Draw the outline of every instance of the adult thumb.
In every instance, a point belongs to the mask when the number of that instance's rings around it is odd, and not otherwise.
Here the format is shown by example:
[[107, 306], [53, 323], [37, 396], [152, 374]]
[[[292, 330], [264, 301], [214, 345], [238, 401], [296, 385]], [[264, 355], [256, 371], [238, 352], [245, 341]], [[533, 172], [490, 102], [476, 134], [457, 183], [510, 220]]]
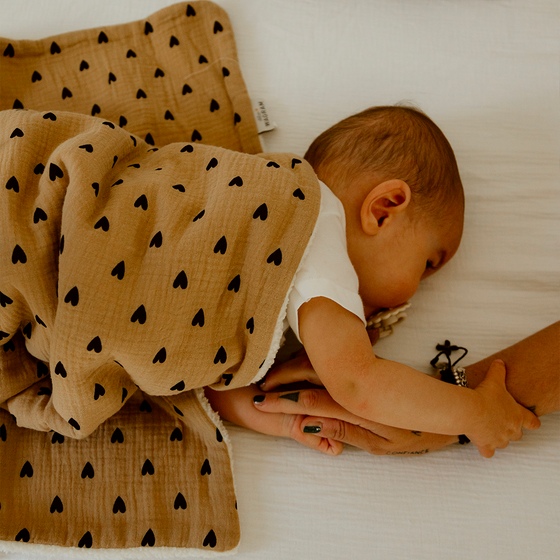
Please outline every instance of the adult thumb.
[[492, 381], [505, 385], [506, 377], [507, 372], [505, 363], [501, 359], [497, 359], [492, 362], [490, 367], [485, 376], [485, 380]]

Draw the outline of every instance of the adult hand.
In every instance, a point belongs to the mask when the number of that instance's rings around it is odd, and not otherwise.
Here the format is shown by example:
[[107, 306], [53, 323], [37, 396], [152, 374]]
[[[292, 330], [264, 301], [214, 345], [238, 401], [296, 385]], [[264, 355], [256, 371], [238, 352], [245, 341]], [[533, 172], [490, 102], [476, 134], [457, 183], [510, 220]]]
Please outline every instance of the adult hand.
[[[459, 437], [399, 429], [367, 420], [354, 415], [336, 403], [325, 389], [317, 387], [312, 389], [303, 389], [274, 393], [268, 392], [259, 394], [260, 402], [255, 402], [255, 406], [261, 413], [279, 413], [299, 417], [298, 427], [305, 434], [312, 434], [331, 443], [331, 448], [337, 442], [349, 444], [376, 455], [414, 455], [427, 453], [458, 441]], [[302, 354], [274, 369], [261, 386], [263, 390], [270, 391], [283, 385], [304, 380], [314, 383], [318, 382], [309, 360]]]

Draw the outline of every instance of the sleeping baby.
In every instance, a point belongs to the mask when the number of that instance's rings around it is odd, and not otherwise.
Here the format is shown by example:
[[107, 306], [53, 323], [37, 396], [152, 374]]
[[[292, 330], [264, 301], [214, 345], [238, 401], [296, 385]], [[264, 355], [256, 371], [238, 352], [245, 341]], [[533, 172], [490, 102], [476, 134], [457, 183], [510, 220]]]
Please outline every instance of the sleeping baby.
[[[269, 391], [285, 384], [308, 381], [325, 387], [336, 402], [359, 417], [397, 427], [451, 435], [466, 434], [486, 457], [522, 436], [521, 427], [536, 428], [541, 424], [533, 414], [515, 402], [506, 390], [503, 369], [493, 370], [476, 390], [443, 383], [401, 364], [376, 358], [365, 330], [366, 318], [377, 312], [406, 302], [416, 291], [421, 280], [437, 272], [453, 257], [459, 245], [463, 228], [464, 194], [453, 150], [440, 129], [423, 113], [410, 107], [375, 107], [341, 121], [320, 135], [312, 144], [305, 155], [321, 182], [321, 208], [313, 239], [295, 277], [287, 308], [287, 322], [303, 345], [313, 368], [273, 370], [261, 387]], [[250, 409], [248, 390], [238, 395], [206, 390], [207, 396], [226, 418], [262, 432], [267, 420]], [[262, 393], [252, 397], [257, 408], [266, 398]]]
[[[212, 406], [225, 418], [264, 432], [258, 401], [253, 405], [251, 384], [261, 380], [273, 364], [285, 329], [289, 325], [302, 343], [314, 370], [305, 379], [324, 386], [339, 404], [357, 416], [391, 426], [450, 435], [466, 434], [485, 457], [522, 436], [521, 428], [538, 428], [539, 420], [507, 393], [502, 372], [493, 368], [477, 389], [444, 383], [404, 365], [375, 357], [366, 329], [366, 318], [382, 309], [405, 303], [416, 291], [420, 281], [443, 267], [456, 252], [462, 235], [464, 198], [453, 150], [438, 127], [420, 111], [399, 107], [376, 107], [342, 121], [315, 139], [304, 160], [292, 154], [243, 154], [194, 142], [170, 144], [157, 149], [104, 119], [62, 112], [6, 111], [0, 114], [0, 338], [1, 406], [13, 414], [20, 426], [84, 438], [120, 409], [137, 390], [149, 395], [183, 422], [188, 422], [187, 395], [194, 391], [204, 407], [203, 386]], [[280, 370], [267, 377], [267, 389], [298, 380], [298, 374]]]

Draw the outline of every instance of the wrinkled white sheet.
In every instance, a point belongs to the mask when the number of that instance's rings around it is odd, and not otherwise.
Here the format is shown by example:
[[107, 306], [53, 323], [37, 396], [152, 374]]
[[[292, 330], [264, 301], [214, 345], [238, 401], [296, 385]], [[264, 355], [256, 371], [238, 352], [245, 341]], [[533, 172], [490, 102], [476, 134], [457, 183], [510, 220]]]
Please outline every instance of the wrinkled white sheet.
[[[560, 313], [560, 66], [560, 4], [554, 0], [216, 0], [228, 11], [234, 27], [242, 67], [251, 96], [264, 99], [278, 129], [262, 138], [266, 150], [303, 152], [316, 134], [347, 115], [372, 105], [411, 101], [428, 113], [442, 127], [455, 149], [466, 190], [467, 207], [464, 240], [458, 254], [442, 272], [424, 282], [403, 325], [376, 348], [381, 355], [427, 371], [436, 343], [448, 338], [469, 348], [469, 361], [476, 361], [558, 320]], [[266, 437], [231, 426], [242, 537], [238, 558], [245, 560], [415, 559], [557, 559], [560, 546], [560, 413], [543, 418], [542, 428], [485, 461], [472, 446], [456, 446], [420, 457], [373, 457], [350, 447], [338, 458], [325, 457], [291, 441]], [[17, 0], [0, 0], [0, 36], [36, 38], [70, 30], [139, 19], [173, 2], [166, 0]], [[32, 560], [35, 555], [9, 553], [10, 560]], [[164, 550], [152, 553], [165, 559]]]

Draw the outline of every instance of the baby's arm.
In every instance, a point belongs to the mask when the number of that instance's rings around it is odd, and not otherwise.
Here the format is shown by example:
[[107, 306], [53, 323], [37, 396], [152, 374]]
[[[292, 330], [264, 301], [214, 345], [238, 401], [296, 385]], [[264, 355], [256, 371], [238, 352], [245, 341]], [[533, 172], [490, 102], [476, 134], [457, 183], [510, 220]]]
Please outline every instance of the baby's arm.
[[520, 439], [522, 426], [533, 430], [541, 424], [530, 411], [517, 404], [505, 388], [505, 368], [498, 368], [474, 390], [443, 383], [402, 364], [376, 358], [363, 325], [357, 317], [327, 298], [315, 298], [300, 307], [299, 314], [299, 332], [310, 360], [318, 376], [335, 401], [357, 416], [396, 427], [450, 435], [466, 434], [486, 457], [492, 456], [496, 447], [506, 447], [510, 440]]

